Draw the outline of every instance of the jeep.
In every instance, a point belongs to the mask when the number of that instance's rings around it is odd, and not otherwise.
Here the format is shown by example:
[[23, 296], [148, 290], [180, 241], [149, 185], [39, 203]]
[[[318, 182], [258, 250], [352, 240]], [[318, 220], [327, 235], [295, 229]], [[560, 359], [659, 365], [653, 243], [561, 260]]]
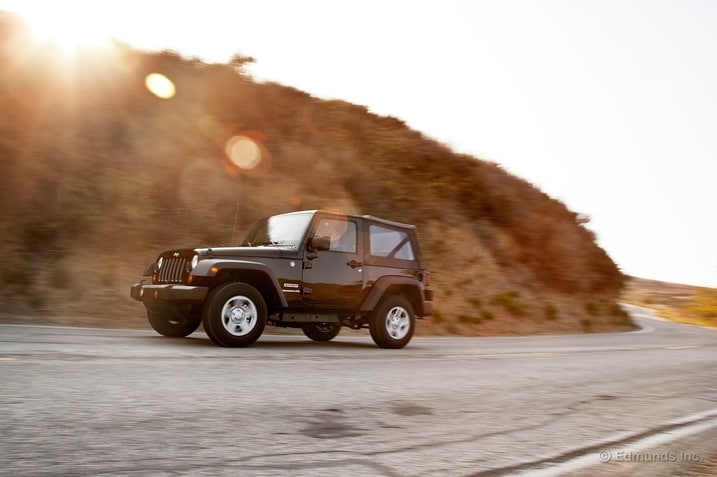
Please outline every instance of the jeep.
[[202, 324], [207, 335], [217, 345], [228, 347], [247, 347], [259, 338], [267, 325], [301, 329], [308, 338], [321, 342], [333, 340], [343, 326], [355, 329], [368, 328], [373, 341], [381, 348], [402, 348], [412, 339], [417, 318], [428, 316], [432, 313], [433, 290], [429, 287], [430, 273], [426, 271], [420, 251], [415, 226], [364, 215], [348, 215], [316, 210], [286, 213], [265, 218], [255, 223], [241, 246], [168, 250], [164, 252], [143, 272], [146, 278], [131, 287], [131, 297], [145, 305], [150, 325], [161, 335], [172, 337], [187, 337]]

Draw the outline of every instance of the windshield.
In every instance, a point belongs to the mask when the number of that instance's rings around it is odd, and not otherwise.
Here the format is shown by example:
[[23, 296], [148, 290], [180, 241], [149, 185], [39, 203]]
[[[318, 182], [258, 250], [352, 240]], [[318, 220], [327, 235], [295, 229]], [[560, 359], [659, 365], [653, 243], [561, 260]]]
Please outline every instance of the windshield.
[[259, 221], [250, 231], [242, 245], [247, 246], [289, 246], [297, 249], [301, 241], [312, 218], [313, 213], [298, 213], [296, 214], [290, 214], [273, 216]]

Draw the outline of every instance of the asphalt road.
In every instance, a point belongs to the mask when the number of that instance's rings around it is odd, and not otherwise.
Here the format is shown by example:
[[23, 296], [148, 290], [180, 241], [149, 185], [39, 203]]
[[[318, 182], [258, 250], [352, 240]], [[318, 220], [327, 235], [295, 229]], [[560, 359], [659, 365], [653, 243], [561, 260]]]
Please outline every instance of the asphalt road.
[[646, 310], [631, 309], [642, 331], [619, 334], [494, 338], [416, 338], [403, 350], [378, 350], [368, 336], [340, 336], [332, 343], [314, 343], [301, 336], [266, 335], [248, 349], [225, 349], [214, 346], [202, 332], [185, 339], [168, 339], [147, 331], [0, 325], [0, 476], [92, 475], [215, 476], [227, 475], [372, 476], [625, 475], [694, 475], [717, 460], [717, 331], [648, 319]]

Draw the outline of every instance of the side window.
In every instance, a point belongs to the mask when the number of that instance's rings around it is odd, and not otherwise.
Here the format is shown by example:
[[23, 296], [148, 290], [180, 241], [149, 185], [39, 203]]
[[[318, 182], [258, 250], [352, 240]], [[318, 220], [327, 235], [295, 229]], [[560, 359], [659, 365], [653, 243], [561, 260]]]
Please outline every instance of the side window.
[[370, 239], [370, 254], [377, 257], [393, 258], [403, 260], [414, 260], [414, 254], [408, 234], [403, 231], [388, 228], [376, 225], [370, 225], [369, 229]]
[[329, 236], [331, 240], [330, 245], [330, 251], [346, 252], [353, 253], [357, 253], [357, 243], [356, 224], [355, 222], [331, 218], [322, 218], [317, 227], [315, 234], [321, 236]]

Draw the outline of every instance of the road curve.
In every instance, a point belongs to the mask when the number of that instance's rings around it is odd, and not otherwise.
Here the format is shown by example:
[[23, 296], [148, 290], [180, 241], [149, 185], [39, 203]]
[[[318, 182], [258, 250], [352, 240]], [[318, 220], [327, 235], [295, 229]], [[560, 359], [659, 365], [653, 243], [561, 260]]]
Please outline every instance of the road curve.
[[[642, 330], [628, 333], [557, 336], [483, 338], [416, 338], [403, 350], [378, 350], [367, 335], [340, 336], [332, 343], [313, 343], [302, 336], [266, 335], [248, 349], [225, 349], [214, 346], [202, 332], [185, 339], [168, 339], [147, 331], [0, 325], [0, 476], [99, 475], [206, 475], [387, 476], [612, 475], [671, 470], [699, 471], [717, 457], [717, 331], [655, 320], [649, 311], [632, 307], [631, 314]], [[660, 451], [664, 462], [655, 462]]]

